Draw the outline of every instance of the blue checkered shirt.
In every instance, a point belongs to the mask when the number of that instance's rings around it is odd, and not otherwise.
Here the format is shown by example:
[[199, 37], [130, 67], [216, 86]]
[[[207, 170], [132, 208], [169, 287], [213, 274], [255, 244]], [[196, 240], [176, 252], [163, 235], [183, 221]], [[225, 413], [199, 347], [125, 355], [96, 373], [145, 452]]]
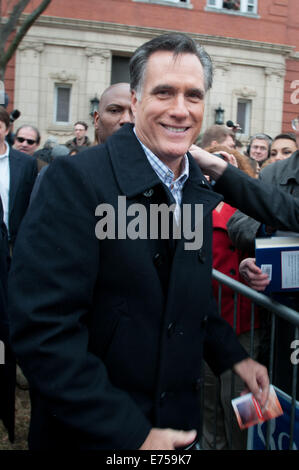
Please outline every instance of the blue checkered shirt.
[[134, 132], [144, 151], [149, 162], [156, 173], [160, 179], [169, 189], [175, 200], [176, 204], [176, 208], [174, 212], [175, 217], [178, 222], [180, 215], [180, 208], [182, 200], [182, 193], [183, 187], [185, 183], [189, 176], [189, 161], [187, 155], [185, 154], [183, 159], [182, 166], [184, 165], [184, 169], [178, 178], [174, 181], [174, 172], [170, 169], [139, 140], [137, 136], [134, 127]]

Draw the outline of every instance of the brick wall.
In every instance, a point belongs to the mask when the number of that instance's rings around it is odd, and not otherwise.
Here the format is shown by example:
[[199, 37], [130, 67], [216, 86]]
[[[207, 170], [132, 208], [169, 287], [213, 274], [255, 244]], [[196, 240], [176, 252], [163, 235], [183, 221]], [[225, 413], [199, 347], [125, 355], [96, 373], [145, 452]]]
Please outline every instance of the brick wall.
[[[294, 22], [299, 21], [299, 13], [295, 7], [297, 0], [260, 0], [258, 10], [259, 18], [252, 18], [245, 16], [205, 11], [207, 0], [191, 0], [193, 8], [191, 9], [173, 6], [138, 2], [131, 0], [84, 0], [73, 0], [69, 2], [65, 0], [53, 0], [45, 14], [61, 17], [77, 18], [89, 20], [111, 22], [173, 30], [186, 31], [205, 34], [216, 34], [222, 36], [277, 43], [286, 44], [288, 24], [290, 19]], [[293, 6], [292, 10], [290, 15], [290, 7]]]

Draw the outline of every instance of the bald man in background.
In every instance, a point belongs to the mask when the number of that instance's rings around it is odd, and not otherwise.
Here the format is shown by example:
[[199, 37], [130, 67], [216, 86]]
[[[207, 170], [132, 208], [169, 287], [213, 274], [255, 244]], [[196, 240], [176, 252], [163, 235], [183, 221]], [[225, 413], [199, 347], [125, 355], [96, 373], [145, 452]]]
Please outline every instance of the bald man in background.
[[100, 99], [98, 110], [94, 112], [94, 122], [96, 143], [100, 144], [105, 142], [107, 138], [115, 132], [126, 123], [133, 123], [133, 116], [131, 108], [131, 96], [130, 85], [127, 83], [118, 83], [110, 86], [104, 91]]

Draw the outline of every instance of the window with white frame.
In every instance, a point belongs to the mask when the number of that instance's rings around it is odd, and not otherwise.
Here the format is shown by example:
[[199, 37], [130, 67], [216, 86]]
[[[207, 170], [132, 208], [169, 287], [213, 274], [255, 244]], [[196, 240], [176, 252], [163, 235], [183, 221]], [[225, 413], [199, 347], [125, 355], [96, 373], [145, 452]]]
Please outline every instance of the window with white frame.
[[246, 135], [250, 135], [251, 112], [252, 104], [251, 100], [239, 99], [238, 98], [237, 107], [237, 122], [241, 128], [241, 133]]
[[55, 91], [54, 114], [54, 122], [57, 124], [70, 124], [70, 114], [71, 92], [71, 85], [67, 85], [55, 84]]
[[250, 13], [257, 13], [257, 1], [255, 0], [247, 0], [247, 6], [246, 4], [247, 10], [247, 12]]
[[257, 0], [207, 0], [207, 6], [212, 8], [219, 9], [224, 10], [222, 11], [232, 12], [249, 13], [256, 14], [257, 12]]

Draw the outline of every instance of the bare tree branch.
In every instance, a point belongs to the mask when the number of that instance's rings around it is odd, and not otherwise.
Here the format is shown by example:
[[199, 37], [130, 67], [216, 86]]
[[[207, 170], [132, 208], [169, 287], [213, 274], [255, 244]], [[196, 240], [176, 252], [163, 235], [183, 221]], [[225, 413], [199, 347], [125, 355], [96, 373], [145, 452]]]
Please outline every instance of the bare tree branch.
[[[51, 2], [51, 0], [43, 0], [39, 5], [32, 13], [27, 15], [23, 23], [17, 32], [15, 36], [4, 53], [4, 49], [0, 50], [0, 69], [4, 70], [7, 64], [12, 57], [16, 50], [18, 46], [30, 28]], [[8, 35], [12, 33], [16, 26], [17, 22], [25, 8], [30, 1], [31, 0], [20, 0], [15, 6], [12, 12], [8, 21], [5, 25], [6, 29], [5, 28], [6, 39], [7, 41]], [[4, 47], [3, 35], [2, 37], [2, 46]], [[8, 26], [6, 25], [10, 25], [10, 31], [8, 31]]]
[[16, 27], [18, 21], [22, 13], [26, 7], [30, 2], [30, 0], [21, 0], [15, 4], [7, 22], [2, 26], [2, 31], [1, 38], [3, 42], [6, 42], [9, 36]]

